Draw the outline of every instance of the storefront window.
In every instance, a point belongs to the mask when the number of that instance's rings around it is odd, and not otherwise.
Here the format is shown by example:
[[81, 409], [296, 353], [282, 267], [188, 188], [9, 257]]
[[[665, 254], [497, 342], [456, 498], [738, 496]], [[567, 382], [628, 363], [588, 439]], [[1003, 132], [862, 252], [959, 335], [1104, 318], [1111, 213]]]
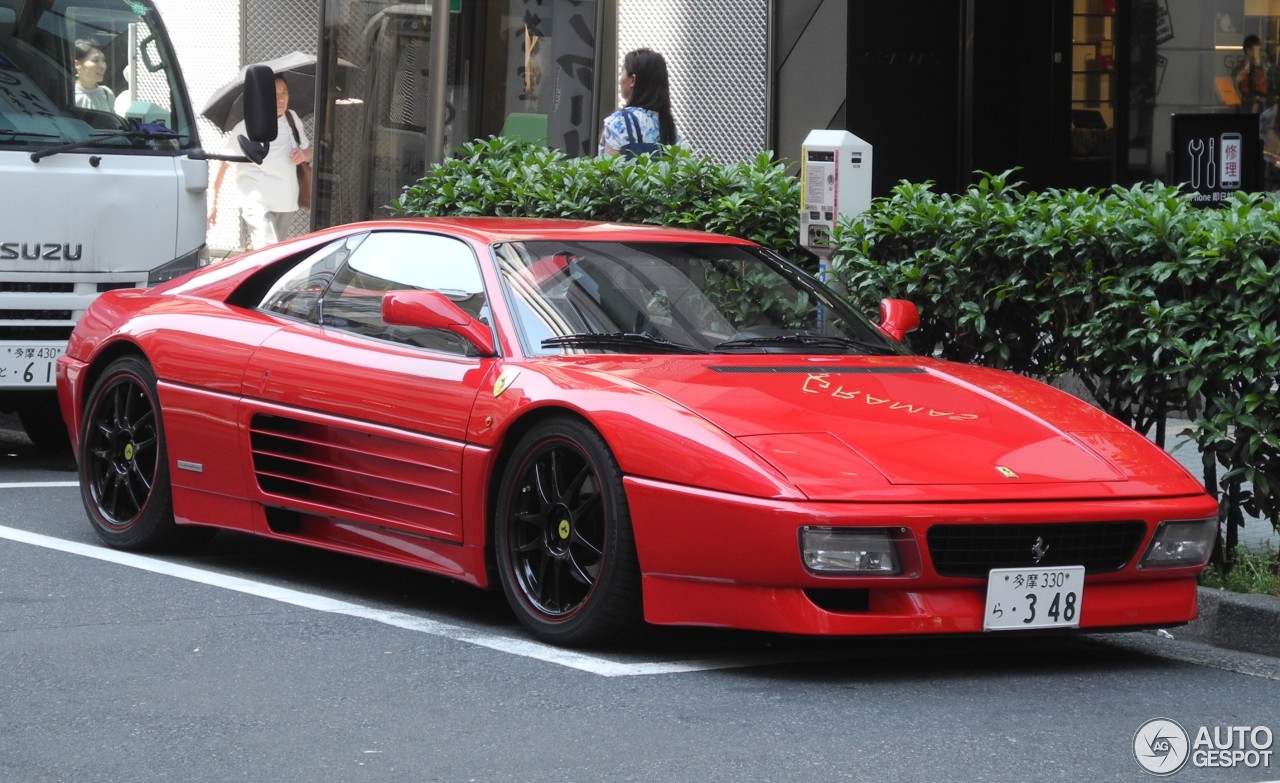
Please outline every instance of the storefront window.
[[1102, 181], [1108, 181], [1114, 178], [1117, 82], [1116, 53], [1116, 0], [1074, 0], [1072, 26], [1071, 80], [1071, 164], [1074, 172]]
[[324, 67], [323, 99], [317, 110], [317, 197], [312, 214], [314, 226], [332, 225], [386, 215], [388, 205], [427, 172], [436, 132], [440, 134], [445, 156], [468, 142], [496, 135], [517, 137], [555, 147], [573, 155], [594, 154], [599, 120], [597, 89], [601, 12], [598, 0], [450, 0], [448, 16], [442, 128], [432, 127], [432, 54], [435, 1], [362, 0], [353, 4], [323, 4], [320, 58]]
[[[1208, 184], [1230, 191], [1235, 180], [1229, 156], [1241, 152], [1239, 187], [1266, 187], [1263, 119], [1270, 121], [1275, 114], [1273, 108], [1280, 86], [1280, 0], [1135, 0], [1130, 46], [1132, 52], [1129, 91], [1129, 169], [1134, 178], [1179, 182], [1194, 176], [1201, 188]], [[1188, 137], [1178, 131], [1179, 117], [1203, 127], [1222, 129]], [[1257, 40], [1256, 63], [1249, 65], [1245, 44]], [[1211, 120], [1216, 115], [1238, 115], [1233, 119]], [[1242, 137], [1238, 148], [1234, 139], [1237, 132]]]

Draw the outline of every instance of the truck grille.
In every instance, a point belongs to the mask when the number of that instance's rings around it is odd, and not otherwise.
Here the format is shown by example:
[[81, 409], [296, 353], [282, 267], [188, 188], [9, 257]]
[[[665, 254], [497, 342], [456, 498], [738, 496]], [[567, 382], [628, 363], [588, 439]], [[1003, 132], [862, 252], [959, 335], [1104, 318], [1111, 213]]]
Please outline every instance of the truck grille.
[[[65, 342], [69, 340], [73, 327], [69, 326], [8, 326], [0, 325], [0, 340], [21, 342], [40, 341], [52, 341]], [[0, 311], [0, 320], [9, 317]], [[69, 314], [66, 318], [49, 320], [69, 320]]]
[[76, 285], [70, 282], [34, 282], [0, 281], [0, 293], [73, 293]]
[[[1140, 521], [1114, 521], [1110, 522], [1066, 523], [934, 525], [926, 534], [928, 548], [938, 575], [954, 577], [985, 577], [990, 569], [1066, 565], [1084, 565], [1087, 573], [1105, 573], [1119, 570], [1132, 560], [1146, 533], [1146, 525]], [[1031, 549], [1040, 539], [1047, 550], [1038, 564]]]

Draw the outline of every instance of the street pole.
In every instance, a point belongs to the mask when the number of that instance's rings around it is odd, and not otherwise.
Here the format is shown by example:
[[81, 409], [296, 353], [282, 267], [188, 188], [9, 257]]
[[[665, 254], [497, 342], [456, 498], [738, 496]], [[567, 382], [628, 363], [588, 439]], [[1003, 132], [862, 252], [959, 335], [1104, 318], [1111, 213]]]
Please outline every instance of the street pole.
[[428, 119], [426, 136], [425, 161], [428, 165], [444, 162], [444, 124], [447, 83], [448, 49], [450, 18], [450, 0], [432, 0], [430, 72], [428, 83]]

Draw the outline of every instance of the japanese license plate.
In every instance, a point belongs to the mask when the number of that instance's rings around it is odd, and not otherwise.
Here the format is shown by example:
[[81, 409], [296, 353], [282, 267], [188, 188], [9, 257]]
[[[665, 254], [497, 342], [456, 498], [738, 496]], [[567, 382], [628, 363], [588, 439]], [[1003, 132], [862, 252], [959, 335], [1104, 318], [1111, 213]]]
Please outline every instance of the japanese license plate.
[[1010, 630], [1079, 627], [1085, 572], [1084, 566], [1058, 566], [1027, 569], [994, 569], [989, 572], [984, 622], [984, 630]]
[[57, 358], [64, 352], [65, 346], [50, 345], [34, 346], [9, 345], [0, 347], [0, 386], [13, 387], [17, 386], [52, 387], [55, 382], [55, 367]]

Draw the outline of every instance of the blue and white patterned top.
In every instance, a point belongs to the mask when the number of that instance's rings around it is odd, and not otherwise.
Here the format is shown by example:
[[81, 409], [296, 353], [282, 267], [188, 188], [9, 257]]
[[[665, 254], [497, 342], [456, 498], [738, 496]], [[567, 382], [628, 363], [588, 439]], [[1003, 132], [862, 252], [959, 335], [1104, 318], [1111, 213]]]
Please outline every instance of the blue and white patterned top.
[[[657, 111], [635, 107], [627, 107], [614, 112], [604, 120], [603, 131], [598, 150], [598, 155], [604, 155], [606, 146], [618, 151], [629, 142], [626, 122], [622, 112], [630, 112], [639, 127], [641, 138], [634, 141], [652, 143], [659, 143], [660, 136], [659, 117]], [[685, 147], [685, 140], [677, 128], [677, 144]]]

